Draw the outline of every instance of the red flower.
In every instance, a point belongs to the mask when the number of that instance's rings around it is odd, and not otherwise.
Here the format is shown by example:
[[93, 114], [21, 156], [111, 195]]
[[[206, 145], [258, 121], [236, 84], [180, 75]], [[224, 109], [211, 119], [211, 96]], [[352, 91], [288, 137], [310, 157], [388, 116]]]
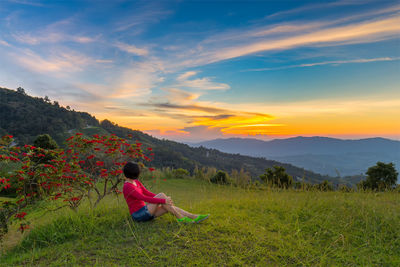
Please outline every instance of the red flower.
[[70, 137], [65, 140], [68, 141], [69, 141], [73, 139], [75, 137], [73, 136]]
[[76, 133], [76, 135], [80, 136], [84, 134], [82, 133]]
[[91, 159], [95, 157], [94, 155], [91, 155], [87, 157], [87, 159]]
[[150, 147], [146, 148], [150, 151], [152, 151], [152, 148]]
[[16, 213], [15, 218], [19, 218], [22, 219], [28, 214], [24, 212], [22, 212], [17, 214]]
[[84, 160], [81, 160], [77, 163], [82, 164], [86, 163], [85, 162]]
[[98, 166], [104, 166], [104, 162], [100, 161], [97, 161], [96, 164]]
[[150, 171], [155, 171], [155, 169], [150, 167], [149, 170]]

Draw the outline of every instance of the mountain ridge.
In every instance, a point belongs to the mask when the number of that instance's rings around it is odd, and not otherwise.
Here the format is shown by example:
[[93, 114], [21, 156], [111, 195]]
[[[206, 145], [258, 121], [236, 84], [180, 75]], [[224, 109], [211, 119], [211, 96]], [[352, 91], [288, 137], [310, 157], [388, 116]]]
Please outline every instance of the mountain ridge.
[[398, 168], [400, 165], [400, 141], [379, 137], [368, 138], [352, 140], [318, 136], [312, 137], [305, 137], [300, 136], [284, 139], [277, 139], [266, 141], [249, 138], [238, 138], [216, 139], [193, 144], [190, 144], [195, 147], [200, 146], [217, 149], [229, 153], [237, 153], [245, 155], [264, 157], [306, 168], [322, 174], [333, 175], [340, 173], [344, 175], [354, 175], [364, 173], [367, 169], [378, 161], [394, 162]]

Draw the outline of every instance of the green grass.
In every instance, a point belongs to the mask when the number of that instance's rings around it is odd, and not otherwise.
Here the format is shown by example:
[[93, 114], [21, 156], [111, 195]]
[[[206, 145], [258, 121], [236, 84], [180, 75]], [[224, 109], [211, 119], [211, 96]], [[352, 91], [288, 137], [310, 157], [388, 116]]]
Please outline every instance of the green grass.
[[9, 248], [0, 259], [0, 266], [28, 265], [57, 266], [61, 265], [136, 266], [148, 265], [164, 266], [199, 265], [232, 266], [297, 265], [308, 266], [325, 265], [348, 266], [395, 266], [400, 264], [400, 193], [363, 193], [313, 192], [244, 190], [228, 186], [217, 186], [194, 180], [170, 180], [156, 183], [145, 182], [154, 192], [162, 192], [172, 196], [176, 205], [193, 212], [211, 214], [209, 219], [200, 224], [179, 225], [170, 214], [146, 223], [136, 223], [131, 220], [123, 197], [107, 197], [94, 212], [84, 205], [77, 214], [66, 209], [53, 213], [31, 215], [33, 229], [22, 237], [15, 247]]

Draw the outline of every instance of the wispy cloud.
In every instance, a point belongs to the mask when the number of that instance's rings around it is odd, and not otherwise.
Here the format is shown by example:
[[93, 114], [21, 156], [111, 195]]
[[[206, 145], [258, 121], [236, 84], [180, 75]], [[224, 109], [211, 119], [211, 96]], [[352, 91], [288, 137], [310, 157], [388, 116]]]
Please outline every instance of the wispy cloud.
[[0, 39], [0, 45], [7, 46], [7, 47], [11, 47], [11, 45], [7, 42], [3, 40]]
[[340, 60], [328, 61], [320, 62], [308, 63], [293, 65], [283, 66], [279, 67], [265, 68], [253, 69], [243, 70], [244, 72], [251, 71], [263, 71], [280, 70], [292, 68], [320, 66], [323, 65], [337, 65], [353, 63], [365, 63], [374, 62], [391, 61], [395, 61], [400, 60], [400, 57], [383, 57], [379, 58], [362, 59], [344, 60]]
[[[11, 35], [17, 42], [30, 45], [51, 44], [70, 42], [85, 44], [91, 43], [99, 40], [101, 33], [94, 36], [90, 36], [86, 33], [82, 33], [83, 28], [77, 29], [75, 24], [77, 23], [76, 18], [73, 16], [65, 19], [59, 20], [45, 26], [46, 27], [41, 27], [35, 30], [30, 29], [28, 32], [19, 30], [17, 31], [12, 31]], [[12, 27], [11, 23], [8, 27]]]
[[211, 79], [207, 77], [194, 79], [187, 79], [194, 76], [198, 73], [194, 71], [189, 71], [183, 74], [182, 74], [177, 77], [178, 84], [176, 85], [179, 87], [191, 88], [203, 90], [226, 90], [230, 88], [229, 84], [213, 82]]
[[113, 63], [114, 61], [115, 60], [107, 59], [96, 59], [95, 62], [100, 63]]
[[188, 78], [193, 76], [197, 74], [197, 72], [195, 71], [188, 71], [178, 76], [177, 79], [179, 81], [184, 81], [188, 79]]
[[77, 52], [71, 51], [52, 51], [45, 57], [40, 55], [29, 49], [19, 49], [9, 54], [20, 64], [20, 66], [30, 70], [30, 71], [42, 73], [57, 73], [61, 75], [64, 73], [69, 73], [83, 70], [84, 67], [90, 64], [97, 63], [96, 60]]
[[162, 82], [163, 78], [161, 77], [162, 69], [158, 61], [148, 61], [146, 62], [137, 63], [130, 67], [125, 69], [120, 76], [114, 77], [112, 87], [112, 93], [107, 96], [110, 98], [125, 100], [138, 97], [149, 95], [151, 94], [152, 90], [158, 83]]
[[37, 35], [34, 35], [30, 33], [15, 33], [12, 35], [16, 41], [20, 42], [21, 43], [32, 45], [38, 45], [44, 43], [49, 43], [72, 42], [81, 43], [83, 44], [93, 42], [97, 39], [96, 37], [92, 37], [75, 35], [71, 35], [63, 33], [57, 32], [47, 32], [45, 33], [41, 33]]
[[369, 21], [343, 26], [329, 27], [331, 28], [317, 30], [310, 33], [301, 34], [291, 37], [285, 37], [273, 38], [261, 41], [255, 40], [248, 44], [230, 47], [226, 47], [205, 53], [193, 60], [186, 61], [186, 64], [193, 65], [199, 65], [211, 63], [234, 58], [241, 57], [261, 52], [282, 50], [305, 46], [327, 46], [354, 43], [365, 43], [388, 39], [397, 37], [400, 32], [400, 17], [394, 16], [389, 18], [373, 21]]
[[170, 15], [172, 11], [163, 7], [160, 2], [156, 3], [157, 2], [144, 2], [147, 4], [137, 7], [134, 13], [130, 13], [128, 17], [120, 20], [116, 23], [115, 31], [125, 31], [129, 30], [134, 32], [134, 33], [138, 34], [144, 31], [146, 25], [152, 24], [156, 23]]
[[141, 105], [145, 106], [149, 106], [168, 110], [171, 109], [185, 111], [199, 111], [216, 114], [217, 113], [227, 113], [228, 111], [229, 110], [218, 108], [205, 106], [197, 105], [185, 105], [170, 103], [147, 103]]
[[197, 99], [201, 94], [199, 93], [190, 92], [175, 88], [167, 88], [169, 89], [164, 89], [167, 93], [168, 91], [168, 95], [166, 98], [170, 101], [174, 101], [180, 103], [184, 103], [189, 101], [189, 102]]
[[371, 0], [363, 1], [355, 1], [344, 0], [340, 1], [336, 1], [323, 3], [312, 4], [306, 5], [292, 9], [277, 12], [267, 16], [263, 19], [268, 19], [280, 17], [290, 15], [307, 12], [309, 11], [313, 11], [330, 8], [335, 7], [347, 6], [356, 5], [362, 5], [372, 1]]
[[7, 1], [12, 3], [24, 5], [35, 6], [43, 6], [45, 5], [39, 2], [40, 1], [36, 1], [20, 0], [9, 0]]
[[124, 43], [118, 42], [114, 45], [118, 48], [123, 51], [140, 56], [147, 56], [149, 52], [148, 49], [144, 48], [139, 48], [133, 45], [126, 44]]

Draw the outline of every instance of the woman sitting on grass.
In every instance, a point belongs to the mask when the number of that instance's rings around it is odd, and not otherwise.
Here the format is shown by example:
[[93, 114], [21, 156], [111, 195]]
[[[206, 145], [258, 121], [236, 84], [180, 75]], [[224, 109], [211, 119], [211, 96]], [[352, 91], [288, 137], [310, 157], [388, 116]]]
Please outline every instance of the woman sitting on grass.
[[[208, 218], [209, 215], [196, 215], [174, 206], [172, 199], [163, 193], [155, 194], [147, 190], [138, 179], [140, 172], [140, 168], [138, 164], [133, 162], [129, 162], [124, 166], [123, 170], [126, 180], [123, 187], [123, 193], [127, 203], [131, 215], [134, 220], [142, 222], [151, 220], [155, 218], [163, 215], [168, 212], [176, 216], [178, 222], [197, 223]], [[144, 202], [148, 202], [147, 206]]]

